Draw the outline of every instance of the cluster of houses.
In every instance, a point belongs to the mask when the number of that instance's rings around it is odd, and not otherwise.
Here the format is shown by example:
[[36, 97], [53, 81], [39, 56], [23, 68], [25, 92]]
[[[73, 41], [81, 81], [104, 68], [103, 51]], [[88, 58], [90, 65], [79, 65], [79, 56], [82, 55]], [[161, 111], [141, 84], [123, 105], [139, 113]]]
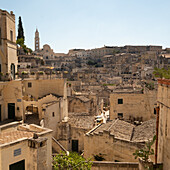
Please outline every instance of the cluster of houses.
[[170, 166], [169, 151], [169, 144], [170, 128], [169, 124], [170, 92], [170, 80], [166, 79], [156, 79], [152, 74], [155, 66], [159, 68], [168, 68], [170, 63], [170, 58], [168, 57], [169, 49], [164, 49], [160, 46], [131, 46], [117, 47], [103, 46], [105, 47], [90, 50], [78, 49], [69, 50], [68, 54], [60, 53], [54, 53], [49, 45], [45, 45], [40, 49], [39, 33], [36, 29], [35, 36], [35, 51], [29, 54], [25, 53], [21, 47], [17, 47], [16, 41], [15, 24], [15, 16], [12, 12], [8, 12], [0, 9], [0, 169], [14, 169], [18, 167], [28, 169], [52, 169], [52, 154], [56, 154], [61, 151], [82, 153], [85, 158], [91, 158], [95, 160], [96, 156], [101, 156], [103, 160], [115, 162], [138, 162], [133, 155], [136, 150], [143, 148], [145, 144], [148, 140], [152, 140], [153, 136], [157, 134], [157, 140], [154, 145], [155, 155], [151, 156], [151, 159], [155, 164], [162, 163], [165, 170]]

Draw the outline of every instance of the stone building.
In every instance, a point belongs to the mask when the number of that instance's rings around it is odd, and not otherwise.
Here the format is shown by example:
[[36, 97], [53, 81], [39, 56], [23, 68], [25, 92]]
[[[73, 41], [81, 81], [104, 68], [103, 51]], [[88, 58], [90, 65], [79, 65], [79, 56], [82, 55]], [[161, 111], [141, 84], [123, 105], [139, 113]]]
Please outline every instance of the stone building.
[[93, 109], [93, 101], [88, 98], [84, 96], [71, 96], [73, 97], [69, 97], [68, 100], [68, 112], [81, 113], [91, 113]]
[[88, 115], [90, 114], [76, 113], [69, 113], [69, 119], [68, 123], [70, 124], [70, 137], [69, 148], [67, 148], [71, 151], [75, 151], [81, 153], [84, 151], [84, 136], [89, 130], [93, 128], [94, 124], [94, 116]]
[[[152, 140], [156, 130], [156, 121], [153, 119], [142, 123], [141, 125], [137, 126], [118, 119], [109, 122], [105, 124], [101, 124], [91, 130], [87, 133], [86, 133], [84, 141], [84, 156], [87, 158], [92, 157], [90, 158], [95, 158], [96, 155], [101, 156], [107, 161], [132, 162], [136, 162], [135, 158], [134, 158], [133, 154], [136, 150], [137, 149], [141, 149], [148, 140]], [[153, 160], [153, 156], [151, 159]]]
[[[36, 106], [38, 109], [37, 113], [37, 117], [39, 121], [43, 118], [45, 119], [46, 124], [45, 124], [47, 128], [51, 125], [49, 119], [59, 118], [55, 123], [54, 127], [55, 125], [56, 127], [57, 123], [64, 119], [64, 117], [68, 117], [67, 100], [67, 96], [66, 83], [64, 79], [39, 80], [29, 79], [27, 80], [23, 80], [23, 95], [24, 109], [24, 113], [26, 113], [28, 107], [31, 107]], [[55, 129], [53, 129], [54, 131], [55, 133]], [[34, 116], [36, 115], [31, 115]]]
[[51, 170], [52, 168], [52, 161], [51, 157], [52, 153], [52, 130], [44, 128], [41, 127], [33, 124], [31, 125], [22, 124], [18, 122], [15, 122], [0, 126], [1, 133], [0, 134], [0, 169], [20, 169], [31, 170], [39, 169], [44, 170], [42, 169]]
[[145, 121], [155, 117], [154, 113], [154, 109], [156, 102], [156, 91], [150, 91], [146, 89], [144, 93], [139, 90], [134, 91], [133, 89], [129, 90], [124, 89], [124, 90], [115, 91], [114, 93], [110, 94], [110, 119], [112, 120], [116, 118], [120, 118], [126, 120], [134, 121], [136, 120], [141, 121]]
[[170, 114], [170, 80], [166, 79], [159, 79], [158, 82], [158, 88], [157, 103], [159, 110], [159, 112], [157, 113], [159, 125], [158, 130], [158, 162], [163, 163], [164, 170], [169, 170], [170, 164], [170, 156], [169, 158], [170, 152]]
[[4, 74], [10, 74], [10, 78], [15, 79], [15, 72], [17, 72], [17, 63], [18, 65], [17, 52], [16, 38], [15, 27], [15, 16], [12, 11], [9, 14], [7, 11], [3, 10], [0, 9], [0, 72], [2, 72]]
[[21, 120], [23, 116], [23, 108], [22, 91], [22, 82], [18, 80], [14, 80], [12, 81], [8, 81], [2, 82], [1, 80], [0, 85], [0, 121], [3, 121], [8, 119], [13, 120]]

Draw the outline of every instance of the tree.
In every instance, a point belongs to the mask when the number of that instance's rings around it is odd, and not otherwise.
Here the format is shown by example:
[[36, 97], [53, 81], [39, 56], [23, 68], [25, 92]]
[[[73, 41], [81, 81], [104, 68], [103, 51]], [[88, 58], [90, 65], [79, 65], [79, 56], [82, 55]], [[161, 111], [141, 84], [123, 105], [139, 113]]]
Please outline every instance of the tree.
[[151, 148], [154, 143], [156, 139], [156, 135], [155, 135], [152, 140], [153, 141], [149, 141], [146, 143], [144, 148], [139, 150], [136, 150], [135, 153], [132, 154], [135, 156], [135, 159], [139, 158], [138, 157], [142, 159], [143, 161], [148, 162], [149, 160], [149, 156], [154, 154], [154, 150]]
[[89, 160], [87, 160], [81, 156], [77, 153], [73, 152], [75, 153], [69, 153], [69, 155], [67, 155], [64, 153], [57, 154], [53, 159], [53, 164], [54, 170], [64, 170], [62, 169], [67, 170], [90, 170], [92, 165], [92, 161], [91, 163], [89, 158]]
[[155, 68], [153, 73], [155, 77], [157, 77], [163, 79], [161, 78], [170, 79], [170, 68], [166, 69], [165, 68], [159, 69], [160, 68]]
[[23, 26], [22, 25], [21, 16], [19, 16], [18, 30], [18, 33], [17, 40], [22, 38], [24, 42], [24, 40], [25, 40]]

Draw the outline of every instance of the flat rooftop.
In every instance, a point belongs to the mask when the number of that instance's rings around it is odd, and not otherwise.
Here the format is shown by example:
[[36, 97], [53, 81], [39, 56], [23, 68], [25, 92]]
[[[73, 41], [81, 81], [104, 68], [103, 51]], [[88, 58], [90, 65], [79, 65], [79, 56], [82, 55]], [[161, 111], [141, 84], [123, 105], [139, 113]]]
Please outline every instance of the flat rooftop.
[[40, 127], [42, 126], [38, 126], [34, 124], [27, 125], [29, 124], [23, 124], [20, 122], [13, 122], [5, 125], [0, 126], [0, 132], [1, 130], [0, 137], [0, 147], [4, 146], [17, 142], [28, 139], [32, 138], [35, 132], [38, 136], [40, 136], [44, 134], [52, 132], [52, 130], [45, 128]]

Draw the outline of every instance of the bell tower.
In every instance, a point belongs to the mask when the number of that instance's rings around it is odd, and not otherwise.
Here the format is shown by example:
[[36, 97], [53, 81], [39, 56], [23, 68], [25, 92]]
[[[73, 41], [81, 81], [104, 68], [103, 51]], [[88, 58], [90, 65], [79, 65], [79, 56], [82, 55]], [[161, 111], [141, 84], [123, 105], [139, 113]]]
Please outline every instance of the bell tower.
[[35, 51], [39, 51], [40, 50], [40, 46], [39, 35], [38, 29], [36, 29], [35, 36]]

